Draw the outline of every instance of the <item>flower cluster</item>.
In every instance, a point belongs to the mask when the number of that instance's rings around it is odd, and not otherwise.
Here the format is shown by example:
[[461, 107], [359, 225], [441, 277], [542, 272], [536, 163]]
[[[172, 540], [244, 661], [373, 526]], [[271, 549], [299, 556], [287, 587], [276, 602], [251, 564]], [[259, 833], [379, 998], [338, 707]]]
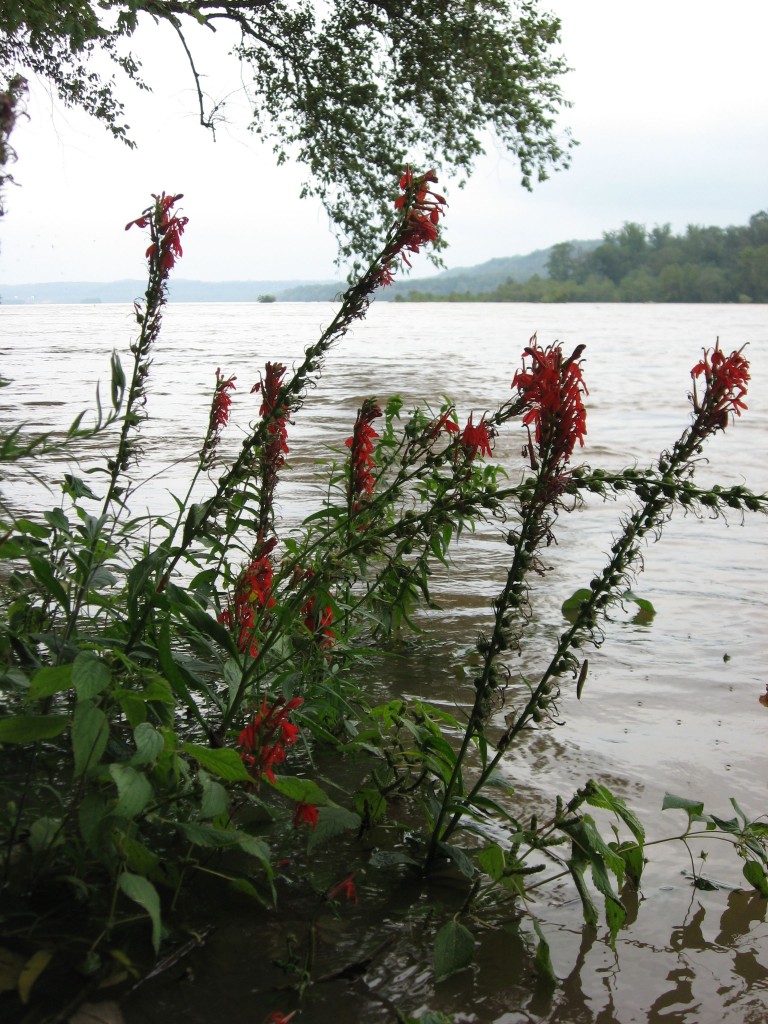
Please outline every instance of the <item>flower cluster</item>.
[[218, 616], [218, 621], [230, 628], [239, 630], [238, 645], [241, 652], [249, 652], [252, 657], [258, 657], [258, 646], [255, 639], [255, 633], [261, 614], [276, 604], [272, 596], [273, 576], [273, 568], [270, 553], [276, 543], [275, 538], [261, 546], [258, 557], [254, 558], [243, 572], [237, 584], [232, 605]]
[[418, 254], [423, 245], [436, 243], [439, 236], [438, 224], [440, 216], [444, 215], [446, 202], [443, 196], [431, 191], [430, 185], [438, 181], [434, 169], [430, 170], [421, 175], [416, 175], [407, 167], [399, 182], [401, 193], [395, 201], [395, 210], [403, 215], [401, 223], [393, 241], [384, 251], [381, 269], [374, 281], [374, 285], [390, 285], [397, 267], [398, 256], [409, 268], [411, 264], [407, 254]]
[[319, 814], [317, 806], [307, 803], [304, 801], [295, 802], [293, 816], [293, 824], [295, 828], [305, 825], [315, 830], [318, 822]]
[[352, 514], [358, 513], [372, 494], [375, 481], [371, 471], [376, 466], [373, 458], [374, 448], [374, 441], [379, 435], [371, 425], [372, 421], [382, 415], [381, 409], [373, 399], [366, 399], [358, 412], [352, 435], [344, 444], [351, 449], [348, 489], [349, 506]]
[[473, 417], [471, 413], [467, 423], [461, 434], [461, 445], [467, 461], [471, 463], [478, 454], [490, 457], [492, 453], [491, 442], [494, 435], [494, 427], [483, 418], [476, 426], [473, 421]]
[[154, 205], [145, 210], [140, 217], [126, 224], [126, 230], [135, 225], [140, 228], [150, 227], [151, 242], [145, 254], [150, 263], [157, 271], [161, 278], [166, 278], [175, 264], [177, 258], [182, 255], [181, 237], [188, 222], [188, 218], [173, 212], [174, 205], [182, 198], [184, 194], [168, 195], [163, 192], [159, 194], [153, 194]]
[[[693, 404], [700, 421], [701, 428], [705, 433], [717, 429], [725, 429], [730, 414], [740, 415], [742, 409], [748, 408], [743, 400], [746, 394], [749, 378], [749, 363], [740, 351], [735, 351], [726, 357], [720, 349], [718, 340], [711, 354], [705, 349], [702, 360], [693, 367], [691, 374], [694, 384]], [[700, 403], [696, 394], [696, 379], [703, 376], [706, 391]]]
[[[586, 432], [586, 413], [582, 396], [588, 393], [582, 377], [581, 369], [578, 361], [584, 347], [580, 345], [568, 359], [563, 359], [561, 346], [557, 344], [544, 348], [538, 347], [535, 335], [524, 351], [522, 368], [516, 372], [511, 387], [517, 389], [526, 406], [523, 422], [526, 427], [534, 426], [534, 438], [541, 460], [553, 470], [569, 462], [577, 441], [583, 446]], [[532, 361], [529, 368], [525, 363], [526, 355]], [[530, 445], [530, 453], [533, 461], [533, 449]]]
[[217, 367], [216, 374], [216, 384], [212, 402], [208, 429], [203, 448], [205, 465], [210, 465], [220, 438], [220, 432], [228, 423], [232, 401], [232, 396], [230, 392], [235, 390], [235, 375], [225, 379]]
[[292, 711], [301, 706], [303, 698], [295, 697], [287, 702], [283, 697], [278, 697], [270, 707], [265, 696], [260, 709], [254, 716], [251, 722], [239, 734], [237, 745], [240, 749], [240, 755], [250, 774], [258, 782], [265, 776], [269, 781], [275, 782], [274, 767], [286, 761], [286, 748], [294, 744], [299, 737], [300, 729], [288, 719]]
[[307, 629], [318, 642], [321, 648], [330, 647], [336, 639], [336, 635], [331, 628], [334, 620], [333, 610], [329, 604], [317, 611], [315, 607], [317, 599], [313, 596], [304, 605], [301, 612], [304, 624]]

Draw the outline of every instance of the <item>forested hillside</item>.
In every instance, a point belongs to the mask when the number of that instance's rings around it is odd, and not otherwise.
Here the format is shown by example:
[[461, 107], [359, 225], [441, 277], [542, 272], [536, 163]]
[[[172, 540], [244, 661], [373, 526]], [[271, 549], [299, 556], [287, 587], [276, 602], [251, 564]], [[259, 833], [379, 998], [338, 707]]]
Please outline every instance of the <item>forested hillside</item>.
[[405, 301], [576, 302], [768, 302], [768, 212], [762, 211], [751, 217], [747, 225], [724, 228], [689, 226], [683, 235], [674, 235], [668, 225], [651, 229], [636, 223], [625, 223], [620, 230], [606, 233], [594, 249], [579, 249], [570, 241], [555, 245], [550, 252], [545, 276], [536, 274], [524, 282], [509, 280], [491, 290], [480, 292], [461, 291], [439, 296], [413, 290]]

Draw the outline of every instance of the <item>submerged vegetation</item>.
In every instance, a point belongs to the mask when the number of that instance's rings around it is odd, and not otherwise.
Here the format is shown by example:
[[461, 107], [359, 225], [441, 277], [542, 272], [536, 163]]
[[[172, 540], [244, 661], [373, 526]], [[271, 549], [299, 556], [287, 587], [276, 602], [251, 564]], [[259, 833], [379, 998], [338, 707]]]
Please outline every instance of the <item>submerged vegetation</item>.
[[[357, 903], [357, 875], [373, 865], [423, 878], [446, 870], [463, 884], [461, 907], [432, 922], [435, 979], [447, 977], [472, 962], [474, 921], [491, 895], [533, 920], [530, 966], [549, 984], [556, 983], [544, 930], [534, 916], [533, 897], [555, 880], [569, 878], [589, 927], [603, 920], [609, 945], [627, 920], [624, 893], [639, 885], [648, 853], [645, 829], [631, 808], [599, 779], [588, 779], [547, 807], [518, 807], [498, 765], [558, 719], [562, 688], [588, 693], [588, 646], [600, 644], [605, 613], [630, 595], [645, 541], [658, 540], [674, 508], [723, 517], [766, 512], [768, 499], [743, 486], [699, 488], [694, 475], [705, 445], [745, 412], [750, 369], [743, 351], [724, 352], [717, 344], [691, 362], [691, 425], [650, 466], [609, 473], [574, 461], [587, 440], [587, 370], [582, 347], [571, 353], [531, 338], [510, 376], [511, 389], [495, 409], [460, 420], [453, 401], [406, 410], [398, 397], [365, 399], [331, 463], [317, 466], [326, 496], [297, 529], [284, 529], [274, 509], [282, 478], [290, 471], [291, 432], [332, 349], [364, 314], [374, 291], [390, 283], [401, 265], [437, 241], [444, 205], [434, 174], [406, 171], [400, 181], [394, 220], [380, 252], [343, 295], [336, 316], [294, 369], [269, 361], [252, 388], [259, 406], [233, 459], [221, 455], [238, 379], [229, 368], [212, 373], [210, 413], [186, 494], [175, 497], [176, 512], [137, 517], [130, 507], [141, 474], [146, 388], [161, 330], [168, 279], [180, 257], [187, 220], [179, 211], [180, 196], [162, 192], [127, 228], [147, 232], [148, 279], [128, 372], [113, 353], [108, 406], [89, 424], [80, 416], [63, 436], [30, 434], [22, 424], [0, 434], [0, 464], [19, 463], [40, 472], [48, 456], [97, 434], [113, 448], [105, 463], [63, 478], [60, 500], [36, 518], [4, 496], [0, 529], [3, 620], [0, 629], [0, 861], [4, 898], [0, 974], [8, 1013], [61, 1019], [46, 981], [65, 965], [76, 999], [113, 979], [116, 967], [137, 974], [136, 934], [156, 953], [181, 946], [179, 901], [202, 880], [236, 891], [263, 916], [276, 915], [297, 868], [326, 902]], [[406, 696], [379, 698], [370, 680], [370, 649], [396, 643], [419, 604], [432, 606], [429, 575], [437, 564], [450, 569], [450, 549], [462, 532], [487, 520], [503, 526], [501, 583], [470, 661], [474, 695], [468, 708], [451, 710]], [[531, 592], [546, 585], [546, 553], [565, 514], [578, 514], [584, 494], [631, 499], [603, 565], [567, 605], [567, 624], [534, 674], [522, 674], [513, 655], [531, 642]], [[768, 897], [768, 824], [733, 806], [733, 816], [717, 817], [700, 802], [669, 795], [664, 807], [682, 812], [685, 824], [673, 839], [725, 839], [742, 860], [745, 884]], [[256, 1007], [256, 1019], [289, 1020], [316, 976], [311, 950], [294, 947], [281, 963], [287, 982]], [[523, 456], [516, 466], [493, 462], [495, 439], [510, 429], [523, 430]], [[330, 883], [316, 856], [322, 848], [341, 851]]]

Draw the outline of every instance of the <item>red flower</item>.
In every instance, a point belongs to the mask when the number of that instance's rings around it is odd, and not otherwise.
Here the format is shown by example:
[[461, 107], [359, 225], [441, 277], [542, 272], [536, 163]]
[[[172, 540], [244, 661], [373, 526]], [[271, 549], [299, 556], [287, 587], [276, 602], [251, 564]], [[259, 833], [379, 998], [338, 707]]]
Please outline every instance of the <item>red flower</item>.
[[295, 1016], [297, 1011], [294, 1011], [286, 1015], [279, 1011], [273, 1011], [267, 1019], [266, 1024], [289, 1024]]
[[371, 471], [375, 468], [374, 453], [374, 441], [379, 435], [371, 426], [372, 421], [382, 415], [381, 409], [373, 399], [366, 399], [358, 412], [352, 435], [345, 443], [351, 450], [348, 496], [350, 510], [354, 514], [360, 511], [364, 504], [373, 493], [375, 480]]
[[340, 895], [344, 895], [349, 900], [358, 905], [358, 895], [356, 886], [354, 880], [355, 872], [353, 872], [328, 892], [328, 899], [337, 899]]
[[309, 826], [313, 829], [316, 829], [318, 820], [318, 810], [317, 806], [301, 801], [294, 804], [293, 823], [295, 828], [305, 825]]
[[490, 457], [492, 454], [491, 441], [494, 434], [494, 429], [492, 425], [483, 420], [475, 426], [471, 414], [461, 436], [461, 444], [470, 463], [478, 454]]
[[278, 697], [270, 708], [265, 695], [261, 708], [254, 716], [251, 722], [240, 733], [237, 744], [241, 752], [240, 756], [257, 782], [264, 776], [274, 783], [274, 767], [286, 760], [286, 748], [294, 744], [300, 735], [300, 730], [288, 717], [292, 711], [303, 703], [302, 697], [295, 697], [286, 703], [284, 697]]
[[398, 184], [402, 193], [395, 201], [395, 210], [402, 213], [402, 220], [394, 239], [383, 255], [382, 266], [374, 278], [372, 287], [391, 284], [397, 267], [397, 256], [408, 266], [412, 266], [406, 253], [418, 254], [421, 246], [437, 242], [439, 235], [438, 226], [439, 218], [444, 215], [446, 202], [443, 196], [431, 191], [430, 185], [439, 181], [433, 169], [417, 177], [407, 167]]
[[169, 195], [163, 192], [158, 195], [153, 193], [154, 206], [146, 209], [140, 217], [126, 224], [126, 230], [135, 225], [140, 228], [150, 227], [151, 242], [146, 251], [146, 256], [161, 278], [165, 279], [175, 264], [177, 258], [183, 255], [181, 239], [189, 219], [172, 212], [177, 200], [183, 198], [183, 194]]
[[424, 438], [427, 443], [435, 440], [443, 430], [449, 434], [458, 433], [460, 429], [458, 424], [454, 421], [454, 409], [451, 406], [442, 413], [440, 417], [432, 421], [425, 429]]
[[[517, 388], [527, 407], [523, 420], [524, 426], [534, 425], [534, 437], [541, 459], [553, 469], [569, 461], [577, 441], [583, 446], [586, 432], [586, 411], [581, 397], [588, 393], [584, 384], [578, 359], [585, 346], [579, 346], [568, 359], [563, 360], [561, 346], [557, 344], [543, 349], [538, 346], [535, 335], [524, 351], [522, 369], [517, 371], [512, 382], [512, 388]], [[531, 367], [525, 365], [526, 355], [531, 358]]]
[[239, 628], [238, 645], [241, 652], [248, 651], [252, 657], [258, 657], [258, 647], [254, 635], [263, 613], [273, 607], [275, 602], [272, 596], [273, 576], [273, 566], [269, 555], [278, 541], [274, 538], [259, 547], [259, 556], [253, 559], [243, 572], [236, 586], [232, 605], [218, 616], [218, 621], [232, 629]]
[[[710, 356], [709, 350], [704, 350], [703, 359], [695, 365], [691, 372], [694, 384], [693, 404], [703, 430], [725, 429], [729, 414], [740, 415], [742, 409], [748, 408], [743, 401], [747, 391], [747, 383], [750, 379], [748, 362], [740, 351], [735, 351], [726, 357], [719, 348], [719, 338]], [[704, 376], [705, 390], [703, 398], [700, 403], [696, 391], [696, 378]]]
[[225, 379], [221, 374], [220, 368], [216, 369], [216, 385], [212, 401], [208, 430], [203, 448], [205, 465], [210, 466], [214, 453], [219, 441], [221, 431], [228, 423], [232, 401], [232, 395], [228, 392], [236, 390], [235, 376]]

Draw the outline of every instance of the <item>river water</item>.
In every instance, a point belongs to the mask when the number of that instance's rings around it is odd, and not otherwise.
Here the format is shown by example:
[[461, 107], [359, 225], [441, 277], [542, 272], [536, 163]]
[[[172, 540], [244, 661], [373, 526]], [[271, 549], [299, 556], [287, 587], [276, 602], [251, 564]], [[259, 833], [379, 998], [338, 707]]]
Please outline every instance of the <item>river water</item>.
[[[607, 625], [605, 646], [590, 655], [590, 673], [581, 702], [566, 694], [560, 707], [564, 725], [538, 733], [503, 768], [523, 807], [569, 795], [590, 776], [608, 785], [642, 816], [652, 839], [674, 834], [682, 824], [678, 813], [660, 811], [664, 792], [705, 800], [707, 810], [729, 818], [733, 796], [752, 818], [768, 812], [767, 708], [758, 701], [768, 682], [768, 533], [763, 516], [703, 519], [675, 514], [659, 543], [649, 546], [635, 591], [657, 609], [652, 622], [634, 622], [631, 606]], [[764, 306], [377, 304], [329, 356], [323, 376], [290, 430], [291, 461], [278, 500], [284, 529], [314, 509], [323, 485], [311, 473], [317, 455], [343, 445], [363, 397], [401, 394], [409, 404], [455, 399], [462, 420], [505, 401], [523, 348], [535, 331], [541, 343], [586, 344], [584, 374], [589, 391], [587, 444], [573, 459], [608, 468], [647, 463], [675, 440], [689, 420], [690, 369], [717, 337], [726, 352], [744, 345], [753, 370], [746, 414], [710, 443], [698, 482], [743, 483], [758, 493], [768, 490], [768, 315]], [[301, 1022], [390, 1020], [380, 993], [410, 1013], [429, 1007], [480, 1024], [552, 1021], [629, 1024], [633, 1022], [763, 1022], [768, 1014], [768, 929], [765, 900], [744, 891], [738, 862], [710, 844], [704, 872], [725, 885], [711, 892], [691, 888], [689, 855], [679, 843], [652, 847], [635, 920], [619, 934], [614, 954], [600, 935], [583, 933], [573, 890], [565, 884], [541, 899], [535, 910], [549, 941], [560, 986], [552, 995], [535, 990], [517, 932], [504, 940], [480, 928], [477, 966], [435, 987], [418, 964], [418, 941], [370, 967], [364, 988], [317, 996], [302, 1009]], [[173, 507], [169, 493], [183, 493], [188, 464], [206, 427], [215, 370], [238, 375], [233, 421], [224, 449], [234, 451], [259, 397], [248, 394], [266, 360], [294, 363], [333, 315], [328, 304], [170, 305], [154, 357], [148, 405], [146, 481], [133, 496], [133, 511]], [[13, 382], [1, 391], [3, 425], [24, 420], [36, 428], [59, 430], [92, 400], [98, 379], [108, 405], [108, 353], [126, 352], [136, 328], [123, 306], [0, 306], [0, 374]], [[434, 593], [443, 610], [422, 615], [426, 634], [408, 647], [408, 656], [381, 667], [378, 683], [389, 692], [415, 694], [453, 708], [472, 700], [466, 660], [504, 574], [506, 550], [501, 529], [487, 528], [461, 541], [450, 573], [435, 579]], [[585, 511], [562, 517], [557, 545], [547, 550], [548, 571], [534, 600], [536, 630], [522, 667], [532, 672], [547, 661], [548, 642], [564, 628], [559, 605], [600, 568], [621, 514], [619, 505], [591, 503]], [[224, 985], [219, 968], [201, 985], [127, 1006], [128, 1021], [215, 1020], [223, 1006], [234, 1023], [263, 1019], [258, 1006], [245, 1013], [233, 968]], [[44, 508], [52, 499], [39, 482], [17, 468], [2, 486], [13, 507]], [[511, 423], [496, 444], [495, 457], [515, 480], [524, 434]], [[232, 957], [243, 927], [228, 947], [224, 928], [220, 956]], [[84, 452], [84, 468], [103, 444]]]

